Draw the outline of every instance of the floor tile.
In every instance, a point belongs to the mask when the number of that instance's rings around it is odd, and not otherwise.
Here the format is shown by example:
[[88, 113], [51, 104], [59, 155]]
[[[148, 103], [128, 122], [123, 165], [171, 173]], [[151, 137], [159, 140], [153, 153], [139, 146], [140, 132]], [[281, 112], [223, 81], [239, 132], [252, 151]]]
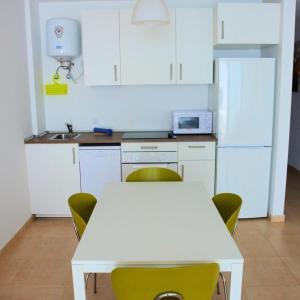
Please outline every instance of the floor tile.
[[20, 285], [10, 284], [12, 285], [0, 286], [0, 299], [7, 300], [56, 300], [63, 299], [63, 295], [64, 289], [62, 286], [42, 286], [24, 285]]
[[282, 262], [280, 258], [264, 258], [262, 259], [246, 259], [244, 269], [244, 285], [246, 288], [250, 286], [275, 286], [280, 285], [289, 286], [298, 284], [295, 278], [292, 273], [286, 265]]
[[[297, 280], [298, 284], [300, 284], [300, 256], [298, 256], [296, 257], [285, 257], [281, 258], [282, 260], [292, 273]], [[298, 254], [300, 255], [300, 253]]]
[[288, 234], [286, 235], [280, 235], [282, 236], [273, 235], [268, 238], [273, 247], [277, 253], [280, 257], [299, 256], [300, 254], [300, 234]]
[[252, 233], [248, 234], [245, 233], [235, 237], [235, 239], [241, 252], [245, 259], [246, 258], [264, 258], [275, 257], [278, 255], [277, 254], [269, 241], [261, 234], [256, 234]]
[[248, 300], [299, 300], [300, 298], [300, 286], [279, 286], [273, 287], [275, 286], [260, 286], [258, 287], [250, 287], [246, 288], [246, 296]]

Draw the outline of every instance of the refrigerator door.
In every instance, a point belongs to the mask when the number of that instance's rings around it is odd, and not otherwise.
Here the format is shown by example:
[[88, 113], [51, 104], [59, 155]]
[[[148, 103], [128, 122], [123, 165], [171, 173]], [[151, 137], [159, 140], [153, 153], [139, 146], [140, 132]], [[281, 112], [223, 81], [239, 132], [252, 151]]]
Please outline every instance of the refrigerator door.
[[243, 198], [243, 203], [240, 215], [241, 218], [253, 218], [266, 217], [268, 212], [269, 192], [270, 174], [271, 154], [272, 148], [268, 147], [254, 147], [252, 148], [218, 148], [217, 180], [216, 191], [218, 193], [234, 193], [239, 195]]
[[272, 58], [227, 58], [225, 59], [218, 59], [216, 62], [218, 70], [216, 72], [218, 78], [216, 79], [218, 87], [218, 124], [217, 133], [219, 146], [272, 146], [273, 119], [274, 101], [275, 60]]

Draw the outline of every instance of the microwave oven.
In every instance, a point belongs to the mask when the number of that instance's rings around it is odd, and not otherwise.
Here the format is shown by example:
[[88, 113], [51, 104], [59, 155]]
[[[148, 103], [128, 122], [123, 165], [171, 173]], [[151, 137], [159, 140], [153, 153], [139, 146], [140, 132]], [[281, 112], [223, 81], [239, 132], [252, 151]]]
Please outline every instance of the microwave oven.
[[178, 111], [173, 113], [173, 133], [176, 134], [212, 134], [213, 130], [213, 113], [210, 111]]

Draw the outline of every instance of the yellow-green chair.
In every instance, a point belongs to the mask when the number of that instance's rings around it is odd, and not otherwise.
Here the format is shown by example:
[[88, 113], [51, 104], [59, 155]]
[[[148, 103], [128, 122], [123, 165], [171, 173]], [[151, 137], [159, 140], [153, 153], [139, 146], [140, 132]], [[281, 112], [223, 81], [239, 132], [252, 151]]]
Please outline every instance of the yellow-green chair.
[[221, 193], [223, 194], [218, 194], [213, 197], [213, 201], [229, 231], [233, 237], [236, 230], [238, 219], [239, 213], [242, 205], [242, 201], [241, 197], [235, 194], [229, 193]]
[[92, 195], [87, 193], [80, 193], [72, 195], [69, 199], [68, 202], [71, 212], [73, 220], [73, 223], [76, 235], [78, 239], [79, 240], [80, 240], [86, 227], [90, 217], [97, 202], [96, 198]]
[[[242, 201], [241, 197], [235, 194], [229, 193], [223, 193], [215, 195], [212, 199], [224, 222], [225, 223], [228, 230], [232, 236], [234, 236], [237, 226], [239, 213], [242, 205]], [[221, 280], [222, 278], [223, 284], [225, 281], [225, 279], [221, 273]], [[217, 287], [218, 291], [218, 294], [220, 294], [220, 288], [218, 283]], [[225, 285], [224, 288], [226, 288]]]
[[219, 265], [215, 263], [208, 264], [203, 264], [174, 268], [121, 268], [115, 269], [112, 273], [112, 284], [117, 300], [191, 300], [211, 300], [215, 290], [219, 274]]
[[128, 175], [126, 182], [156, 182], [160, 181], [165, 182], [178, 181], [182, 181], [182, 179], [180, 175], [174, 171], [171, 170], [166, 168], [152, 167], [148, 167], [150, 168], [142, 168], [135, 171]]
[[[68, 201], [69, 207], [71, 211], [73, 221], [73, 225], [77, 239], [80, 240], [84, 232], [91, 215], [97, 203], [96, 199], [93, 195], [86, 193], [79, 193], [71, 196]], [[98, 292], [97, 291], [96, 286], [97, 279], [97, 275], [95, 272], [94, 277], [94, 293]], [[86, 278], [86, 286], [87, 284], [90, 273]]]

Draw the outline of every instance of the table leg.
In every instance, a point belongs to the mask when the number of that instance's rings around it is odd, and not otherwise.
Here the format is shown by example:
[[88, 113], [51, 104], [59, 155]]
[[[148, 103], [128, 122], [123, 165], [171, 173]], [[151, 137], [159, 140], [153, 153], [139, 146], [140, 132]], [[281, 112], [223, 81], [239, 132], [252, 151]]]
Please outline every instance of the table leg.
[[243, 270], [243, 264], [232, 264], [231, 277], [230, 296], [230, 300], [241, 300], [242, 292], [242, 288]]
[[72, 265], [73, 286], [74, 292], [74, 299], [77, 300], [86, 300], [85, 280], [84, 272], [83, 271], [83, 267], [80, 265]]

